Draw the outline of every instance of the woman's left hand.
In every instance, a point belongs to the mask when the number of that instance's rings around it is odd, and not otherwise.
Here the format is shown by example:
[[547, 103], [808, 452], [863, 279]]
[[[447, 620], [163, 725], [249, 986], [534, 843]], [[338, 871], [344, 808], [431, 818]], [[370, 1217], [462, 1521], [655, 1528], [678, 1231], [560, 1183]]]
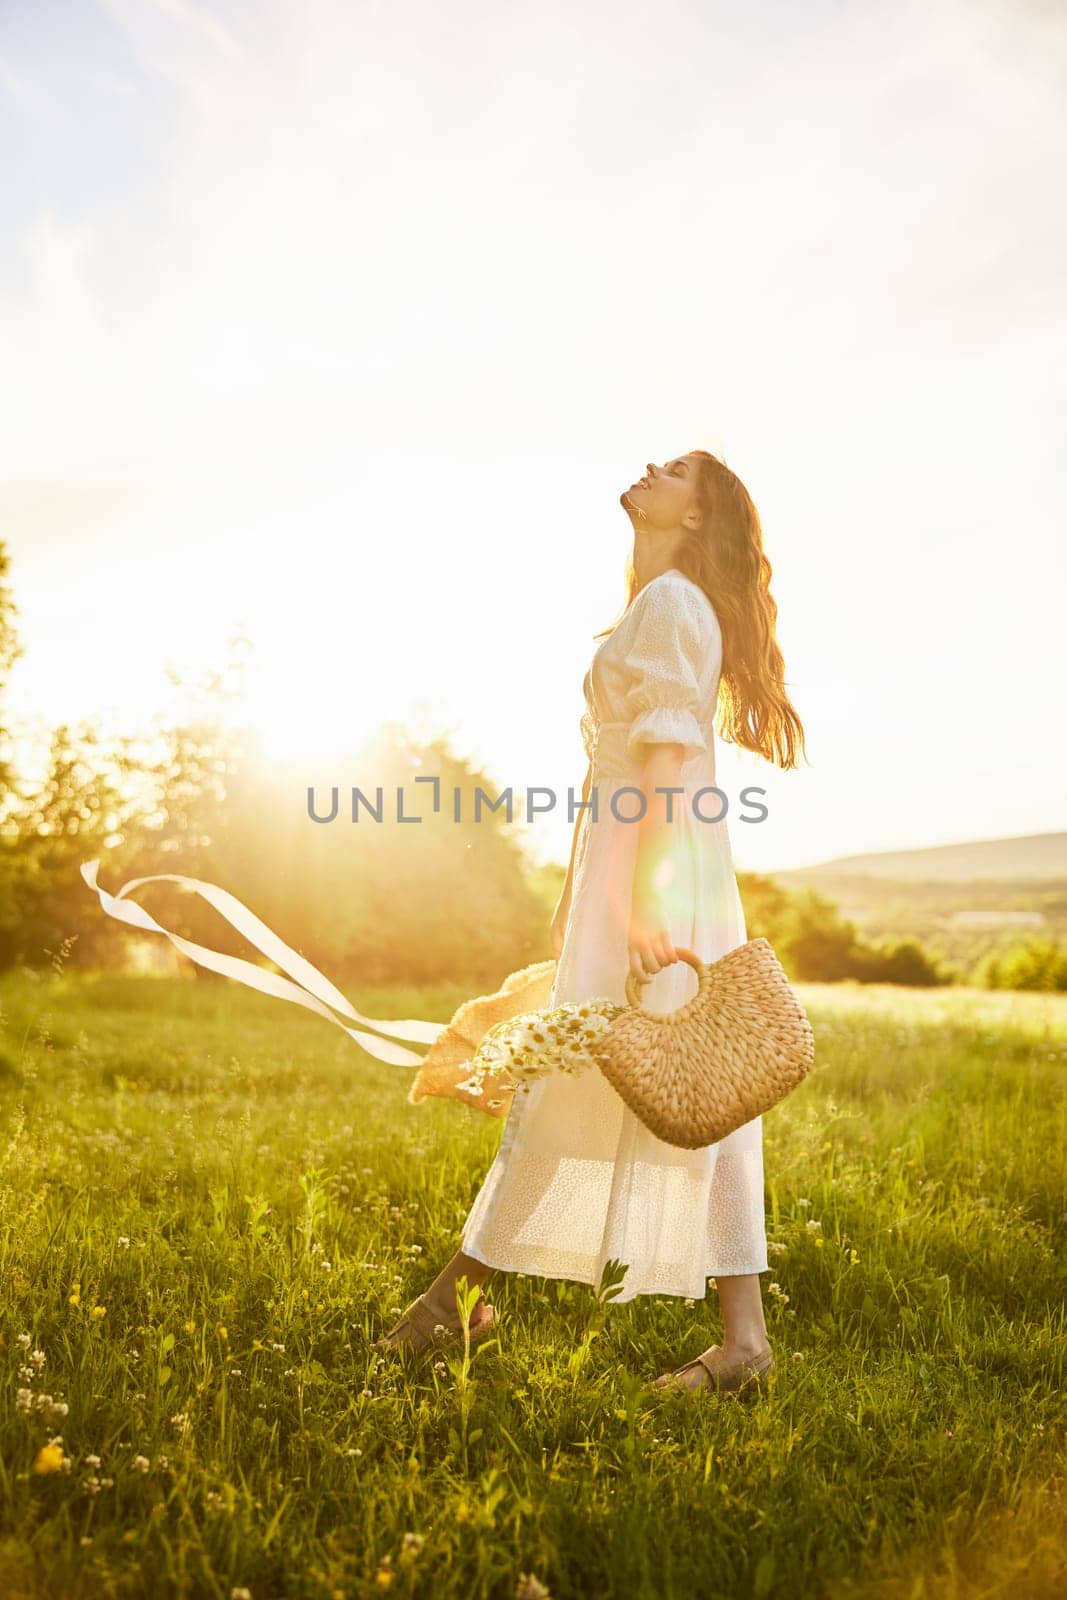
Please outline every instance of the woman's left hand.
[[667, 917], [658, 896], [649, 889], [642, 893], [635, 890], [631, 908], [630, 927], [628, 934], [628, 950], [630, 971], [636, 976], [652, 977], [664, 967], [677, 960], [675, 947], [667, 929]]

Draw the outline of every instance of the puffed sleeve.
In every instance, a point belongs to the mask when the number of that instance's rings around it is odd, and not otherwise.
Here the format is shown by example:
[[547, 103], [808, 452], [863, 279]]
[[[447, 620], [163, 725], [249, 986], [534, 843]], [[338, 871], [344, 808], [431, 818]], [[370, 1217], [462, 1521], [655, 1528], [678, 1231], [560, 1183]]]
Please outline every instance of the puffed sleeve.
[[717, 679], [721, 642], [717, 620], [708, 598], [684, 578], [670, 571], [653, 580], [637, 598], [631, 638], [624, 659], [629, 678], [626, 697], [631, 723], [626, 737], [630, 756], [640, 762], [645, 756], [642, 746], [655, 743], [678, 743], [685, 747], [685, 760], [709, 748], [703, 722], [710, 722], [714, 708], [708, 704], [712, 683]]

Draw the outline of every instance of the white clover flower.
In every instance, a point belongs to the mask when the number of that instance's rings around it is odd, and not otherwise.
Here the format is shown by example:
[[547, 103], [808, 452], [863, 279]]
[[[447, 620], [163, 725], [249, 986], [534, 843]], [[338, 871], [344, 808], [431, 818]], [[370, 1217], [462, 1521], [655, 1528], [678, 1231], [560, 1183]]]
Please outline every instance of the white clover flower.
[[16, 1336], [16, 1344], [21, 1348], [28, 1349], [32, 1343], [31, 1334], [24, 1332]]
[[151, 1464], [149, 1458], [139, 1454], [134, 1457], [132, 1464], [133, 1469], [142, 1473], [147, 1473], [150, 1469]]
[[118, 1236], [117, 1243], [120, 1248], [127, 1249], [130, 1247], [130, 1238], [127, 1236]]

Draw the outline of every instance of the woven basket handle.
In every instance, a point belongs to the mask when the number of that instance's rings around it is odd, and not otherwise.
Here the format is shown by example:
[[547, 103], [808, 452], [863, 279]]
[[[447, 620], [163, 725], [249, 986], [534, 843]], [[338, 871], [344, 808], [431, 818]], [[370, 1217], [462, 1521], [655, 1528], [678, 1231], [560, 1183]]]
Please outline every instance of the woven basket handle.
[[[697, 973], [699, 984], [698, 994], [705, 986], [707, 981], [707, 969], [705, 964], [691, 949], [675, 945], [676, 960], [682, 960], [692, 966]], [[631, 971], [627, 977], [625, 991], [627, 1000], [631, 1007], [639, 1008], [641, 992], [644, 985], [651, 981], [650, 975], [638, 975]], [[650, 1013], [654, 1015], [662, 1015], [662, 1013]]]

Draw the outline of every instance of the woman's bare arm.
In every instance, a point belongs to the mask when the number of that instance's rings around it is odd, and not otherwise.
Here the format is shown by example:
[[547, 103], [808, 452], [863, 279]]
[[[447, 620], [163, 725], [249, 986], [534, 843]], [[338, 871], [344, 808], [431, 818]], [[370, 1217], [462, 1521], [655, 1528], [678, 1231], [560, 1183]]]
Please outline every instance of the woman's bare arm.
[[657, 793], [658, 789], [679, 788], [681, 770], [686, 751], [682, 744], [648, 744], [638, 783], [648, 802], [638, 826], [638, 845], [635, 866], [628, 945], [630, 969], [634, 974], [651, 976], [676, 959], [675, 947], [667, 931], [667, 917], [661, 890], [661, 874], [670, 856], [675, 827], [684, 795]]

